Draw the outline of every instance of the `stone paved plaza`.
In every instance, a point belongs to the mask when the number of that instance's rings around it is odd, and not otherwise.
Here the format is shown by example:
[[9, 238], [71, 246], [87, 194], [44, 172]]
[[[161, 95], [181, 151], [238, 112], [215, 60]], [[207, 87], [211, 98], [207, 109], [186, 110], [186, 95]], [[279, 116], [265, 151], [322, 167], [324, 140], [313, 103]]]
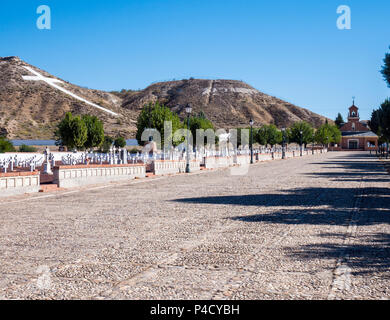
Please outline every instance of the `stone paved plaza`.
[[103, 186], [69, 190], [51, 194], [22, 196], [0, 200], [0, 299], [223, 299], [390, 299], [390, 177], [378, 159], [363, 152], [334, 152], [326, 154], [261, 163], [252, 166], [248, 175], [230, 175], [230, 169], [203, 172], [195, 174], [143, 179]]

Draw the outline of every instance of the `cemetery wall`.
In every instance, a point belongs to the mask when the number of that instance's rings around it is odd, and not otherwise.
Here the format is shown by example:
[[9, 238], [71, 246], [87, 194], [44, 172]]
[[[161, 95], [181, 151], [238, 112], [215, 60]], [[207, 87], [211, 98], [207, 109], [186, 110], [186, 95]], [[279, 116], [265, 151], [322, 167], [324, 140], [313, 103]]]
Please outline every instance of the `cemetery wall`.
[[117, 181], [138, 178], [142, 178], [146, 176], [146, 170], [145, 165], [139, 164], [124, 164], [120, 165], [90, 165], [60, 166], [53, 167], [54, 178], [53, 182], [61, 188], [65, 188], [76, 187], [91, 184], [97, 184]]
[[[186, 166], [186, 161], [184, 160], [154, 160], [151, 164], [151, 171], [156, 175], [161, 175], [176, 174], [181, 172], [185, 172]], [[190, 163], [190, 168], [191, 172], [198, 171], [200, 170], [200, 161], [196, 160], [191, 160]]]
[[40, 178], [39, 171], [32, 172], [18, 172], [0, 173], [0, 197], [5, 196], [11, 196], [20, 194], [31, 193], [39, 192], [40, 186]]

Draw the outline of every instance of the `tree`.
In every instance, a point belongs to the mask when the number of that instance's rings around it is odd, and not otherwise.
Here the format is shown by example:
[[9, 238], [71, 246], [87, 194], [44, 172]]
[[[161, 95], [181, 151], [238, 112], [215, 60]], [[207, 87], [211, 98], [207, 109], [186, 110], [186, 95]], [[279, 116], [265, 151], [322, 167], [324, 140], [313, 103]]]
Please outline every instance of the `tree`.
[[268, 126], [265, 125], [259, 128], [258, 129], [254, 137], [256, 142], [260, 144], [260, 145], [264, 145], [264, 146], [268, 144]]
[[389, 88], [390, 86], [390, 53], [386, 53], [385, 56], [384, 61], [383, 59], [384, 64], [382, 68], [381, 72], [385, 81], [387, 82]]
[[309, 143], [313, 142], [313, 138], [314, 130], [312, 126], [308, 123], [303, 121], [301, 122], [297, 122], [293, 124], [293, 125], [288, 132], [289, 136], [288, 140], [291, 142], [294, 142], [300, 145], [303, 144], [306, 146]]
[[61, 144], [66, 146], [69, 148], [83, 148], [87, 140], [88, 136], [88, 130], [86, 125], [83, 120], [79, 116], [73, 117], [72, 113], [68, 112], [63, 120], [59, 123], [56, 134]]
[[[199, 115], [194, 117], [190, 117], [189, 122], [189, 129], [191, 132], [194, 140], [194, 144], [198, 145], [201, 142], [196, 141], [197, 136], [196, 133], [197, 130], [201, 129], [205, 131], [209, 129], [210, 129], [214, 131], [214, 126], [212, 122], [205, 117], [204, 113], [200, 113]], [[200, 137], [202, 138], [204, 143], [206, 143], [204, 137]], [[210, 143], [214, 143], [211, 141], [207, 142]], [[187, 127], [187, 125], [184, 126]]]
[[338, 128], [342, 128], [341, 127], [344, 122], [343, 115], [342, 117], [341, 113], [338, 113], [338, 114], [335, 120], [335, 123]]
[[109, 136], [105, 136], [104, 139], [104, 141], [101, 147], [100, 146], [100, 151], [104, 153], [110, 152], [109, 151], [111, 147], [114, 142], [114, 140], [113, 138]]
[[124, 148], [126, 145], [126, 140], [122, 137], [117, 137], [114, 142], [114, 146], [117, 148]]
[[369, 125], [372, 131], [378, 135], [380, 128], [380, 110], [378, 109], [379, 110], [374, 110], [372, 113], [371, 118], [369, 122]]
[[85, 124], [87, 128], [87, 139], [84, 145], [84, 147], [89, 149], [91, 148], [95, 148], [99, 147], [103, 144], [104, 140], [104, 133], [103, 122], [99, 120], [96, 116], [85, 115], [81, 118]]
[[330, 125], [326, 123], [321, 126], [318, 129], [315, 134], [315, 139], [314, 137], [315, 142], [319, 143], [325, 146], [325, 145], [329, 145], [331, 143], [340, 143], [341, 137], [341, 133], [337, 126], [335, 125]]
[[380, 137], [383, 142], [383, 140], [387, 141], [390, 140], [390, 100], [386, 99], [377, 110], [374, 110], [371, 117], [370, 124], [371, 130], [372, 130]]
[[64, 118], [58, 125], [56, 133], [57, 140], [56, 144], [60, 145], [69, 146], [73, 145], [71, 127], [71, 123], [73, 119], [72, 113], [71, 112], [67, 112]]
[[271, 124], [272, 125], [264, 125], [260, 128], [257, 131], [254, 137], [255, 137], [255, 141], [262, 145], [271, 145], [271, 147], [282, 142], [282, 133], [280, 130], [279, 131], [275, 125]]
[[[137, 131], [136, 138], [139, 144], [143, 143], [141, 138], [143, 133], [145, 129], [149, 128], [149, 122], [151, 128], [156, 129], [160, 133], [161, 137], [161, 142], [164, 146], [164, 121], [172, 121], [172, 132], [169, 138], [171, 139], [176, 130], [182, 128], [182, 124], [177, 114], [173, 113], [168, 107], [158, 102], [155, 103], [150, 103], [147, 105], [145, 105], [137, 119]], [[174, 146], [181, 142], [173, 142]], [[149, 109], [150, 111], [150, 117], [149, 114]]]
[[10, 141], [4, 137], [0, 137], [0, 153], [11, 152], [15, 151], [14, 147], [11, 141]]
[[337, 126], [338, 125], [330, 125], [330, 130], [332, 138], [332, 141], [330, 142], [338, 144], [341, 142], [342, 135], [341, 132]]
[[86, 125], [82, 119], [81, 120], [80, 116], [75, 116], [77, 117], [74, 117], [71, 123], [73, 147], [80, 149], [84, 148], [86, 142], [88, 137], [88, 130]]
[[270, 146], [272, 147], [277, 144], [280, 144], [282, 141], [282, 133], [280, 130], [279, 131], [275, 125], [269, 125], [268, 128], [268, 144], [272, 145]]

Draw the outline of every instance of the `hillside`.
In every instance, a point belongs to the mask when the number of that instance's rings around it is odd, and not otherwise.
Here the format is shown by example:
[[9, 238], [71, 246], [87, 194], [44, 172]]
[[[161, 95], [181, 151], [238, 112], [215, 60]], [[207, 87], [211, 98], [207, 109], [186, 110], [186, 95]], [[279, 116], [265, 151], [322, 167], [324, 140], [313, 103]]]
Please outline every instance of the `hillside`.
[[[131, 138], [135, 136], [137, 115], [147, 102], [160, 100], [184, 118], [184, 108], [187, 103], [192, 103], [195, 113], [203, 111], [207, 116], [219, 128], [229, 128], [247, 126], [251, 117], [257, 125], [274, 123], [279, 127], [286, 127], [297, 121], [305, 120], [317, 127], [325, 122], [326, 118], [312, 112], [271, 96], [264, 94], [243, 82], [231, 80], [204, 80], [196, 79], [156, 83], [140, 91], [106, 92], [84, 88], [70, 83], [51, 75], [45, 71], [28, 64], [17, 57], [0, 58], [0, 132], [7, 133], [10, 139], [53, 139], [56, 126], [66, 112], [70, 111], [75, 114], [90, 114], [98, 116], [104, 123], [106, 133], [113, 136], [120, 134], [126, 138]], [[43, 80], [34, 81], [38, 74], [51, 79], [58, 87], [54, 87]], [[62, 89], [85, 100], [91, 104], [76, 99], [72, 96], [61, 91]], [[61, 84], [52, 80], [62, 80]]]
[[[132, 113], [125, 109], [121, 108], [122, 100], [113, 94], [101, 91], [88, 89], [77, 86], [53, 76], [46, 72], [24, 62], [17, 57], [0, 58], [0, 131], [7, 132], [10, 139], [50, 139], [54, 137], [54, 131], [57, 124], [64, 116], [66, 112], [70, 111], [75, 114], [90, 114], [98, 116], [104, 123], [105, 129], [108, 134], [115, 135], [121, 132], [126, 136], [131, 135], [135, 128], [135, 121]], [[24, 80], [22, 76], [35, 76], [24, 67], [29, 67], [43, 76], [63, 81], [57, 85], [93, 103], [117, 113], [120, 116], [114, 116], [76, 99], [52, 87], [43, 81], [32, 81]]]
[[194, 79], [190, 80], [186, 80], [156, 83], [139, 92], [130, 92], [128, 96], [124, 96], [122, 107], [137, 113], [146, 102], [160, 100], [177, 112], [181, 117], [185, 116], [184, 106], [188, 103], [192, 103], [195, 113], [203, 111], [207, 116], [219, 128], [227, 128], [247, 126], [251, 117], [255, 121], [256, 125], [267, 124], [274, 124], [279, 127], [285, 127], [289, 126], [295, 122], [303, 120], [308, 122], [317, 127], [325, 122], [326, 118], [317, 114], [261, 92], [255, 89], [244, 82], [232, 80], [205, 80]]

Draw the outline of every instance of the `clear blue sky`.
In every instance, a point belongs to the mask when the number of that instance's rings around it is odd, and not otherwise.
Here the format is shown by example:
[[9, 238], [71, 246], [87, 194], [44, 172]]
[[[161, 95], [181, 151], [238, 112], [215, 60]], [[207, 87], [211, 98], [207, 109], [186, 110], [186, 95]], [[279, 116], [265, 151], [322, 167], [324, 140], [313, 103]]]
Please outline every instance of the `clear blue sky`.
[[[390, 91], [379, 73], [384, 55], [390, 44], [390, 0], [315, 1], [209, 0], [113, 0], [109, 1], [89, 0], [59, 0], [21, 1], [2, 1], [0, 9], [0, 56], [16, 55], [28, 62], [72, 83], [96, 89], [111, 90], [144, 88], [155, 81], [186, 78], [214, 78], [243, 80], [263, 92], [273, 95], [332, 118], [340, 111], [344, 117], [354, 95], [360, 109], [362, 118], [369, 118], [372, 110], [388, 96]], [[340, 30], [336, 28], [337, 7], [344, 4], [349, 5], [352, 11], [352, 30]], [[40, 30], [36, 27], [37, 7], [43, 4], [49, 5], [52, 12], [52, 30]]]

